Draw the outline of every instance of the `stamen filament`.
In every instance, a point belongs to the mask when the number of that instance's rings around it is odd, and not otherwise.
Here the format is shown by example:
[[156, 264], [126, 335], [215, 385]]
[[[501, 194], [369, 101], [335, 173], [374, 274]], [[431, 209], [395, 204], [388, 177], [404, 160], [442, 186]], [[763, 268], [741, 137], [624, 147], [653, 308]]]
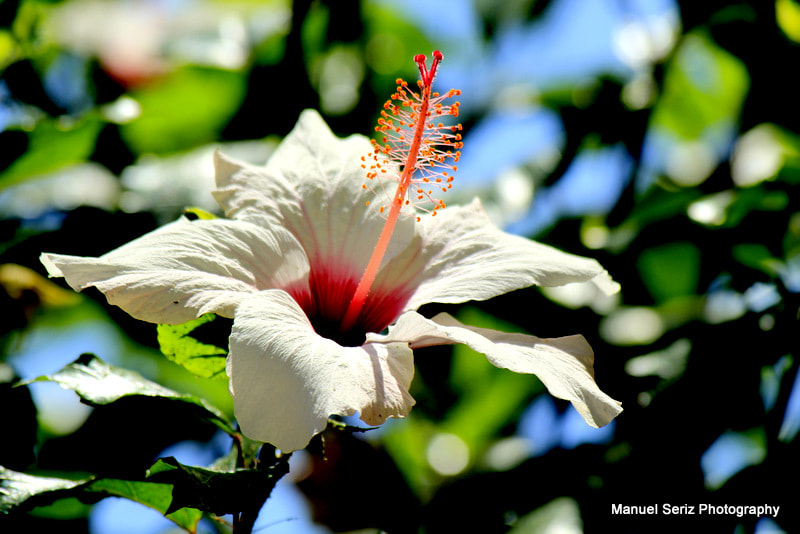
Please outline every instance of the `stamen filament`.
[[375, 279], [391, 238], [406, 197], [412, 176], [417, 166], [417, 162], [426, 126], [431, 93], [431, 85], [439, 63], [443, 57], [440, 51], [435, 51], [430, 69], [425, 66], [425, 55], [417, 55], [414, 59], [420, 71], [422, 86], [422, 92], [420, 106], [413, 139], [408, 152], [398, 184], [387, 218], [374, 250], [363, 275], [352, 297], [341, 323], [342, 332], [346, 332], [353, 328], [363, 307], [370, 290]]

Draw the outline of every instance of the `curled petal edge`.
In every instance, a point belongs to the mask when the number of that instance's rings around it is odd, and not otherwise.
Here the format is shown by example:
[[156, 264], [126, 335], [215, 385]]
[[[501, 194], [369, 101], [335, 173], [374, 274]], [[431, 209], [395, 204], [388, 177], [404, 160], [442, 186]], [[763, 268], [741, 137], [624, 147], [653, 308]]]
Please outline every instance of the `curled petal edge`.
[[412, 349], [428, 346], [461, 343], [485, 355], [493, 365], [519, 373], [534, 374], [539, 378], [553, 396], [569, 401], [589, 425], [596, 428], [609, 424], [622, 410], [621, 404], [602, 391], [595, 382], [593, 367], [594, 356], [591, 348], [583, 336], [577, 335], [558, 338], [542, 339], [531, 335], [508, 333], [464, 325], [448, 314], [442, 313], [428, 320], [416, 312], [405, 312], [385, 336], [369, 335], [368, 341], [381, 341], [385, 342], [406, 341]]

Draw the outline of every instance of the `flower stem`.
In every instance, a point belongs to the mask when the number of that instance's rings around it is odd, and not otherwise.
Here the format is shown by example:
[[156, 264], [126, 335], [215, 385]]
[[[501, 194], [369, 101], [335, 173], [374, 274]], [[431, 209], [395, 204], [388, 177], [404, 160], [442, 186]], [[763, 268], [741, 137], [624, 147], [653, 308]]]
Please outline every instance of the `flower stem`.
[[262, 473], [265, 478], [264, 491], [259, 495], [255, 495], [253, 499], [247, 502], [248, 506], [234, 515], [232, 525], [234, 534], [252, 534], [254, 526], [260, 511], [270, 496], [272, 491], [279, 480], [289, 472], [289, 461], [291, 453], [276, 456], [276, 450], [274, 446], [264, 443], [262, 447], [256, 465], [250, 468]]

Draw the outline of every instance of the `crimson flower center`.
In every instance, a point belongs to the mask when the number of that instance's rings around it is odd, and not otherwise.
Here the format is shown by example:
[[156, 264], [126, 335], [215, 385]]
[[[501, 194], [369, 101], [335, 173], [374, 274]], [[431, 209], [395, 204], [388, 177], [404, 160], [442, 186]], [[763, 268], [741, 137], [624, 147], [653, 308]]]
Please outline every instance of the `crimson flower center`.
[[298, 303], [308, 318], [317, 334], [335, 341], [343, 346], [359, 346], [363, 344], [367, 333], [380, 333], [399, 316], [414, 290], [406, 286], [385, 287], [381, 286], [373, 287], [351, 328], [343, 331], [341, 324], [349, 303], [358, 285], [358, 278], [352, 274], [352, 270], [338, 266], [333, 262], [317, 262], [311, 266], [308, 290], [298, 291], [289, 287], [288, 291]]

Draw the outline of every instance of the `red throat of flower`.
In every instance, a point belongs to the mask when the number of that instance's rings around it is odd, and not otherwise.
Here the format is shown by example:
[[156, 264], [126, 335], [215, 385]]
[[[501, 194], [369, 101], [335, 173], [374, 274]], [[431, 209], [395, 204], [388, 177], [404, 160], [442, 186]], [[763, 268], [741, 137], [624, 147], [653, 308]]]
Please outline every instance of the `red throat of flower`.
[[[443, 55], [439, 50], [432, 52], [433, 59], [429, 69], [424, 55], [420, 54], [413, 57], [421, 74], [417, 84], [421, 93], [414, 92], [405, 81], [398, 79], [396, 91], [385, 104], [375, 129], [380, 136], [380, 142], [372, 140], [374, 151], [362, 159], [368, 183], [362, 187], [380, 193], [388, 180], [397, 182], [396, 189], [385, 205], [379, 207], [380, 212], [386, 214], [386, 221], [373, 253], [342, 320], [341, 327], [343, 333], [351, 330], [357, 322], [376, 276], [402, 209], [407, 206], [417, 206], [433, 215], [446, 204], [432, 196], [439, 191], [446, 192], [452, 185], [452, 173], [456, 171], [462, 145], [460, 132], [461, 124], [447, 125], [439, 121], [445, 116], [458, 117], [460, 103], [442, 104], [445, 99], [460, 95], [460, 90], [451, 90], [443, 95], [432, 91], [432, 84]], [[371, 186], [377, 180], [380, 186]]]

